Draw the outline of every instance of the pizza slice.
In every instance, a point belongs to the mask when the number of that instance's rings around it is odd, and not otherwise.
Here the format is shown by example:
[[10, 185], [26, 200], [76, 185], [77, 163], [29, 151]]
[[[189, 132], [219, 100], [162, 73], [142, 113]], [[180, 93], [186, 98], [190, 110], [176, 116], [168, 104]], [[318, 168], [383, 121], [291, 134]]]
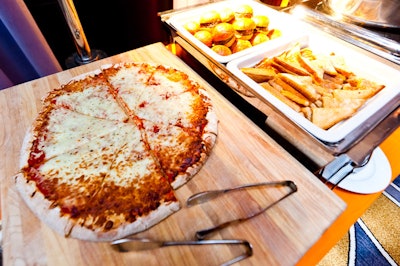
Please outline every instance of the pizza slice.
[[141, 80], [145, 80], [145, 77], [140, 77], [142, 72], [139, 66], [135, 65], [125, 65], [121, 68], [114, 75], [106, 74], [112, 86], [115, 87], [123, 106], [128, 109], [128, 113], [139, 118], [167, 124], [180, 125], [187, 127], [195, 127], [199, 126], [209, 110], [210, 104], [209, 100], [198, 84], [191, 81], [186, 74], [173, 69], [158, 66], [148, 78], [146, 84], [140, 83], [135, 84], [131, 80], [135, 78]]
[[124, 108], [125, 112], [134, 117], [134, 113], [130, 110], [129, 106], [134, 106], [138, 105], [141, 100], [141, 96], [145, 93], [150, 93], [146, 90], [148, 81], [155, 70], [154, 66], [147, 64], [138, 64], [133, 63], [129, 64], [119, 64], [103, 69], [102, 71], [111, 87], [113, 88], [112, 92], [121, 107]]
[[168, 67], [159, 65], [153, 73], [148, 81], [147, 85], [155, 88], [162, 95], [177, 95], [191, 90], [195, 90], [198, 88], [198, 84], [189, 79], [188, 75], [184, 73], [173, 68]]
[[215, 141], [216, 136], [213, 134], [203, 134], [195, 128], [188, 128], [167, 124], [143, 120], [143, 124], [146, 134], [146, 138], [149, 142], [150, 148], [154, 154], [158, 159], [161, 166], [169, 181], [174, 189], [178, 188], [184, 184], [199, 171], [208, 156]]
[[[142, 129], [143, 137], [155, 159], [159, 162], [173, 187], [177, 188], [189, 180], [198, 170], [206, 160], [215, 141], [217, 133], [217, 119], [209, 99], [200, 86], [189, 79], [187, 75], [174, 69], [158, 66], [145, 78], [143, 73], [148, 73], [140, 69], [140, 65], [126, 64], [118, 68], [106, 69], [105, 74], [111, 85], [116, 88], [117, 96], [123, 105], [134, 118], [138, 125]], [[141, 80], [142, 82], [135, 83], [131, 80]], [[143, 65], [146, 70], [148, 65]]]
[[[198, 88], [198, 85], [192, 82], [187, 75], [172, 68], [167, 68], [163, 66], [153, 66], [146, 64], [123, 64], [102, 70], [114, 89], [115, 96], [123, 108], [132, 116], [139, 116], [147, 111], [146, 107], [150, 104], [159, 108], [164, 108], [164, 104], [168, 104], [170, 98], [174, 97], [178, 99], [185, 97], [184, 93]], [[191, 102], [180, 102], [173, 108], [178, 109], [183, 107]], [[179, 114], [176, 114], [176, 110], [171, 109], [174, 113], [175, 117], [179, 118]], [[165, 106], [168, 110], [171, 106]], [[155, 115], [159, 116], [160, 112]]]
[[78, 113], [94, 117], [111, 120], [123, 121], [127, 121], [129, 117], [122, 108], [121, 108], [111, 92], [111, 88], [105, 79], [103, 74], [100, 73], [94, 76], [88, 76], [79, 80], [74, 80], [58, 89], [51, 92], [45, 101], [45, 104], [60, 106], [70, 109]]
[[181, 94], [173, 96], [157, 101], [151, 98], [149, 98], [141, 103], [137, 106], [132, 106], [135, 113], [139, 118], [155, 122], [185, 127], [200, 128], [206, 123], [205, 118], [208, 111], [208, 105], [204, 101], [202, 96], [198, 94], [190, 92], [186, 92]]
[[67, 152], [45, 161], [27, 166], [22, 168], [22, 174], [16, 177], [16, 185], [28, 206], [35, 212], [37, 216], [57, 232], [71, 237], [88, 240], [111, 240], [141, 231], [153, 225], [179, 209], [179, 204], [174, 196], [172, 188], [164, 176], [161, 170], [142, 142], [140, 132], [134, 124], [121, 124], [118, 129], [101, 138], [97, 138], [80, 147]]
[[[105, 135], [113, 131], [118, 130], [119, 125], [123, 123], [116, 120], [108, 120], [82, 114], [67, 108], [54, 106], [55, 107], [45, 113], [41, 113], [41, 118], [34, 126], [27, 136], [27, 141], [30, 140], [35, 139], [34, 143], [28, 143], [32, 157], [31, 159], [35, 158], [43, 160], [47, 160], [53, 157], [79, 147], [96, 138], [100, 138]], [[27, 151], [25, 155], [29, 155]]]
[[[96, 229], [98, 223], [105, 225], [105, 229], [110, 230], [97, 233], [97, 237], [106, 238], [111, 234], [114, 239], [137, 233], [147, 229], [160, 222], [173, 213], [179, 210], [180, 206], [179, 201], [176, 199], [174, 191], [164, 174], [158, 162], [154, 158], [144, 143], [131, 140], [120, 149], [100, 190], [93, 199], [93, 208], [96, 208], [96, 213], [103, 214], [108, 219], [105, 224], [95, 216], [93, 221]], [[93, 223], [89, 222], [88, 227]]]

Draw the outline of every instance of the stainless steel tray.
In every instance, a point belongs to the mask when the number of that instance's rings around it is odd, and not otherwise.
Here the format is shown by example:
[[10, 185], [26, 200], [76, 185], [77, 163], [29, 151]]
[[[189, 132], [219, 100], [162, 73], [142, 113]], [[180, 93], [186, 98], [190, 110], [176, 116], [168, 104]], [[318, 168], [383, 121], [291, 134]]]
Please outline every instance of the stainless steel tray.
[[[307, 30], [309, 33], [308, 38], [298, 39], [291, 43], [272, 49], [267, 49], [256, 51], [248, 55], [243, 56], [230, 62], [226, 65], [227, 69], [234, 75], [245, 82], [259, 98], [264, 98], [278, 109], [287, 117], [318, 139], [325, 143], [332, 144], [339, 143], [354, 131], [370, 121], [370, 118], [394, 99], [400, 99], [400, 88], [399, 71], [364, 54], [352, 46], [342, 42], [338, 39], [330, 36], [323, 35], [318, 31]], [[307, 47], [312, 50], [315, 54], [323, 54], [327, 55], [333, 53], [344, 60], [347, 67], [356, 75], [386, 86], [381, 91], [372, 97], [350, 117], [336, 124], [328, 129], [323, 129], [313, 123], [302, 114], [294, 110], [271, 94], [259, 84], [250, 78], [241, 71], [241, 68], [252, 67], [265, 58], [270, 58], [281, 54], [291, 48], [295, 43], [299, 44], [303, 47]]]

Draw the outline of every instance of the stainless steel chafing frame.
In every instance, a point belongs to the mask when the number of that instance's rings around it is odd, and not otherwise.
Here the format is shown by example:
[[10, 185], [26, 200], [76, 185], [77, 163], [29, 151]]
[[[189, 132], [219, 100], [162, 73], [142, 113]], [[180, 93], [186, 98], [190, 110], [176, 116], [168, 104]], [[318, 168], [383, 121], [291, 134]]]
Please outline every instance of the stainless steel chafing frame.
[[[161, 20], [170, 28], [172, 41], [177, 43], [216, 76], [243, 97], [256, 97], [284, 118], [294, 127], [299, 128], [303, 131], [310, 142], [314, 144], [320, 149], [330, 154], [334, 157], [344, 153], [348, 151], [363, 139], [367, 134], [379, 134], [379, 132], [374, 132], [375, 127], [395, 110], [400, 109], [400, 94], [396, 95], [391, 101], [379, 110], [371, 117], [368, 120], [368, 122], [361, 125], [350, 133], [338, 143], [326, 143], [321, 141], [311, 134], [297, 125], [285, 116], [271, 104], [263, 98], [258, 96], [251, 87], [247, 85], [242, 81], [231, 74], [224, 64], [218, 62], [209, 55], [200, 49], [167, 22], [172, 16], [206, 4], [201, 4], [187, 8], [176, 10], [171, 10], [159, 13]], [[334, 36], [367, 50], [400, 65], [399, 49], [400, 45], [389, 40], [385, 40], [390, 50], [385, 50], [385, 47], [377, 47], [374, 33], [363, 38], [350, 39], [349, 34], [350, 29], [352, 33], [357, 28], [353, 27], [343, 27], [341, 22], [340, 24], [341, 29], [336, 27], [340, 26], [324, 15], [316, 12], [311, 11], [310, 15], [304, 18], [306, 22], [312, 25], [323, 25], [326, 30]], [[366, 30], [363, 29], [357, 33], [357, 37], [361, 36]], [[399, 127], [396, 123], [391, 127]], [[368, 45], [368, 41], [373, 41], [373, 43]], [[390, 128], [391, 132], [396, 129]], [[395, 43], [395, 48], [391, 45]], [[311, 17], [311, 20], [306, 19]], [[396, 49], [393, 54], [393, 49]], [[382, 138], [381, 142], [385, 141]]]

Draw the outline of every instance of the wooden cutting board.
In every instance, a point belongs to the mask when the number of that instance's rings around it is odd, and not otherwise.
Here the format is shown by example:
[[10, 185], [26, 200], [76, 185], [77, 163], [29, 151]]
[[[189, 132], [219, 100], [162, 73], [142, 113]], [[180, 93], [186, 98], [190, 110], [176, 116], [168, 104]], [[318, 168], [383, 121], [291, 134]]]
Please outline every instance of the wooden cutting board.
[[[254, 255], [239, 264], [294, 265], [319, 238], [345, 208], [345, 204], [300, 163], [255, 125], [237, 109], [176, 56], [170, 53], [160, 42], [83, 66], [72, 69], [16, 86], [0, 92], [0, 149], [2, 157], [0, 164], [2, 216], [3, 228], [3, 265], [106, 265], [158, 264], [169, 265], [217, 265], [243, 252], [239, 247], [216, 246], [188, 247], [168, 247], [147, 251], [120, 253], [113, 250], [108, 243], [95, 243], [66, 238], [54, 232], [36, 218], [22, 201], [15, 189], [12, 176], [18, 171], [19, 150], [24, 136], [41, 106], [40, 100], [49, 90], [69, 81], [72, 77], [98, 69], [101, 65], [119, 62], [129, 61], [158, 63], [172, 66], [185, 72], [206, 88], [212, 100], [219, 118], [219, 136], [211, 155], [199, 173], [188, 183], [177, 191], [177, 196], [182, 204], [182, 209], [157, 225], [137, 235], [160, 240], [184, 240], [193, 239], [196, 231], [210, 226], [222, 220], [227, 212], [235, 214], [232, 207], [241, 206], [244, 210], [250, 206], [250, 201], [240, 200], [235, 196], [218, 205], [208, 204], [187, 208], [184, 201], [192, 194], [206, 190], [230, 187], [238, 185], [257, 182], [291, 180], [297, 185], [298, 191], [273, 207], [263, 214], [237, 225], [233, 225], [212, 236], [213, 239], [246, 239], [253, 245]], [[277, 192], [270, 188], [268, 195], [273, 195]]]

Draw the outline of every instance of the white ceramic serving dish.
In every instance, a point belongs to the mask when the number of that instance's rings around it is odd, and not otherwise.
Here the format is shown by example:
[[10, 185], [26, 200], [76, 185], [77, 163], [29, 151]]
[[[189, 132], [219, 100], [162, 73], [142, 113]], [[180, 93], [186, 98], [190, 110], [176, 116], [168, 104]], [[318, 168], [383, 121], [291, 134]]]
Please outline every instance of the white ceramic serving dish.
[[369, 100], [351, 117], [326, 130], [320, 128], [275, 97], [239, 70], [244, 67], [252, 67], [261, 60], [266, 57], [272, 57], [280, 54], [284, 51], [290, 48], [293, 44], [288, 43], [272, 49], [262, 49], [232, 61], [227, 64], [227, 69], [253, 89], [258, 96], [263, 98], [273, 105], [287, 117], [304, 129], [320, 140], [327, 143], [336, 143], [341, 141], [350, 133], [362, 124], [367, 122], [368, 118], [380, 109], [391, 100], [400, 94], [400, 71], [397, 70], [383, 63], [377, 61], [356, 50], [349, 45], [344, 45], [343, 43], [331, 38], [316, 34], [310, 34], [309, 36], [294, 41], [300, 42], [303, 46], [307, 46], [317, 53], [329, 54], [333, 52], [337, 55], [344, 57], [346, 65], [357, 75], [384, 85], [386, 87]]
[[[225, 0], [201, 6], [184, 11], [171, 16], [167, 21], [173, 28], [187, 39], [193, 44], [219, 63], [226, 63], [242, 56], [253, 52], [260, 49], [263, 50], [267, 50], [285, 43], [289, 42], [301, 34], [301, 30], [297, 27], [296, 22], [293, 17], [285, 13], [279, 12], [259, 2], [251, 0]], [[253, 15], [266, 15], [270, 20], [269, 29], [279, 29], [283, 35], [277, 38], [236, 53], [226, 56], [222, 56], [216, 53], [204, 44], [198, 40], [188, 31], [184, 27], [185, 23], [191, 21], [200, 19], [200, 17], [204, 12], [212, 10], [219, 11], [225, 8], [231, 8], [233, 11], [238, 5], [247, 4], [253, 7]]]

